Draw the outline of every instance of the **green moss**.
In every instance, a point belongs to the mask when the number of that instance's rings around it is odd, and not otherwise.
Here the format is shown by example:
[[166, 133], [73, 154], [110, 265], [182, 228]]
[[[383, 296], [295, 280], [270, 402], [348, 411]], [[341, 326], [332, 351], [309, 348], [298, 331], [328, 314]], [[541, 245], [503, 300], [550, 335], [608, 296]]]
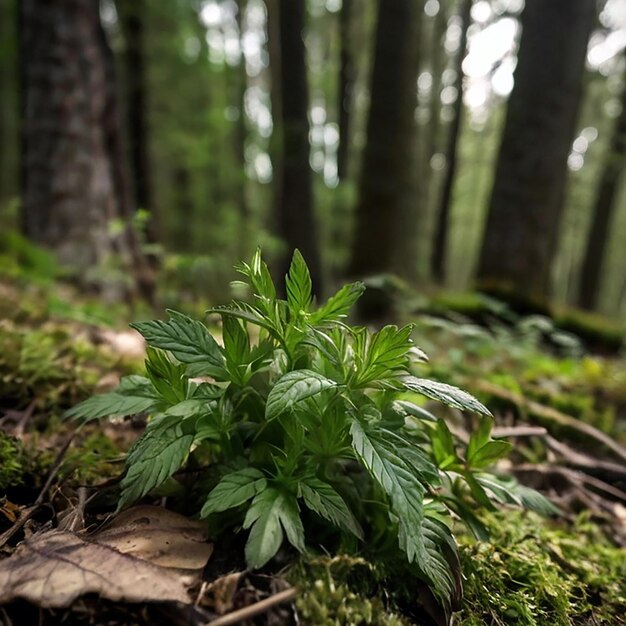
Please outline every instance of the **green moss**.
[[97, 428], [70, 449], [64, 458], [60, 473], [71, 477], [71, 482], [78, 483], [82, 485], [92, 485], [100, 483], [119, 474], [121, 467], [120, 463], [124, 458], [122, 450], [108, 437]]
[[125, 372], [136, 370], [140, 365], [120, 357], [106, 346], [95, 346], [88, 340], [86, 328], [73, 323], [47, 322], [35, 328], [16, 323], [10, 320], [0, 320], [0, 394], [6, 407], [23, 408], [32, 400], [36, 400], [38, 409], [52, 410], [71, 406], [88, 394], [104, 376], [114, 370]]
[[29, 461], [28, 456], [23, 446], [19, 440], [6, 434], [0, 429], [0, 492], [6, 490], [7, 488], [21, 485], [28, 468]]
[[623, 550], [613, 546], [601, 535], [596, 527], [581, 519], [573, 529], [565, 530], [530, 513], [508, 511], [491, 516], [487, 520], [492, 531], [492, 543], [478, 543], [462, 538], [461, 558], [466, 579], [464, 607], [461, 616], [461, 626], [484, 626], [505, 624], [509, 626], [570, 626], [589, 624], [612, 626], [626, 623], [626, 561]]
[[376, 593], [378, 574], [373, 565], [361, 558], [340, 555], [332, 558], [326, 557], [303, 559], [290, 569], [287, 575], [288, 580], [300, 590], [295, 603], [302, 623], [318, 626], [371, 625], [388, 626], [407, 626], [412, 623], [386, 607], [380, 592]]

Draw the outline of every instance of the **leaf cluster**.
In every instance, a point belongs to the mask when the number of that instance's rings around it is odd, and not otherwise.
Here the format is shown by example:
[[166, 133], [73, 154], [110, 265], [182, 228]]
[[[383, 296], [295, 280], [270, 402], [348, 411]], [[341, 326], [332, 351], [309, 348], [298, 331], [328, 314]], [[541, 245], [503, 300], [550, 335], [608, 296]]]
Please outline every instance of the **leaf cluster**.
[[[460, 596], [460, 574], [456, 543], [450, 529], [453, 512], [465, 520], [479, 537], [486, 532], [472, 511], [476, 504], [492, 507], [492, 500], [529, 505], [549, 512], [550, 506], [540, 495], [486, 473], [485, 469], [507, 454], [510, 444], [490, 438], [493, 421], [488, 409], [469, 393], [447, 384], [414, 376], [414, 368], [427, 357], [411, 341], [413, 326], [386, 326], [376, 332], [344, 322], [365, 287], [359, 282], [348, 284], [319, 306], [313, 299], [311, 277], [302, 256], [296, 250], [286, 280], [286, 299], [279, 299], [268, 268], [258, 251], [250, 262], [237, 266], [254, 298], [249, 302], [236, 301], [208, 312], [221, 318], [223, 342], [220, 346], [202, 322], [170, 310], [168, 320], [132, 323], [149, 344], [145, 376], [126, 376], [115, 391], [89, 399], [68, 412], [71, 417], [85, 420], [147, 411], [151, 417], [146, 430], [128, 454], [120, 504], [125, 507], [162, 485], [201, 450], [217, 476], [200, 509], [202, 518], [230, 513], [224, 519], [249, 531], [245, 552], [249, 567], [261, 568], [278, 552], [285, 540], [301, 553], [306, 549], [305, 521], [311, 520], [333, 528], [356, 544], [393, 537], [418, 576], [426, 580], [443, 605], [454, 605]], [[481, 415], [479, 426], [462, 450], [444, 422], [413, 401], [422, 396]], [[385, 521], [377, 524], [368, 517], [367, 500]]]

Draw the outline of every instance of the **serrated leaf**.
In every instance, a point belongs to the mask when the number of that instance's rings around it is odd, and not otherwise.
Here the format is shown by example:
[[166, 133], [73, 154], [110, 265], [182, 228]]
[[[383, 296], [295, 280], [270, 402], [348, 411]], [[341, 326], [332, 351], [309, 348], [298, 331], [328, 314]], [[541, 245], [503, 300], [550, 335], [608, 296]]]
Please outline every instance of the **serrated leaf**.
[[223, 314], [222, 319], [222, 332], [225, 354], [226, 352], [227, 362], [237, 365], [246, 362], [250, 351], [250, 344], [248, 334], [238, 319]]
[[235, 302], [230, 305], [214, 307], [206, 311], [207, 314], [220, 314], [222, 317], [227, 316], [243, 320], [265, 329], [270, 333], [270, 335], [279, 341], [281, 341], [280, 335], [274, 327], [272, 321], [268, 318], [255, 307], [246, 303]]
[[204, 324], [176, 311], [168, 310], [169, 321], [155, 320], [130, 324], [130, 326], [142, 334], [150, 346], [168, 351], [179, 361], [188, 365], [187, 372], [190, 376], [208, 375], [218, 377], [223, 373], [224, 358], [217, 343]]
[[246, 560], [249, 568], [256, 569], [262, 567], [278, 552], [283, 540], [283, 529], [291, 544], [303, 553], [304, 549], [304, 533], [295, 498], [270, 486], [258, 494], [253, 501], [244, 520], [243, 527], [248, 528], [252, 527], [245, 548]]
[[410, 562], [415, 562], [433, 587], [434, 592], [442, 599], [450, 598], [453, 592], [454, 580], [447, 560], [443, 553], [443, 546], [447, 544], [447, 538], [442, 538], [429, 527], [424, 526], [424, 496], [426, 489], [419, 479], [413, 467], [397, 455], [392, 445], [379, 435], [375, 429], [368, 431], [356, 420], [352, 420], [351, 431], [353, 449], [363, 465], [389, 497], [392, 511], [397, 519], [399, 544]]
[[248, 500], [257, 495], [266, 488], [267, 482], [262, 472], [255, 468], [247, 467], [228, 474], [223, 477], [214, 489], [210, 492], [201, 512], [201, 517], [206, 517], [211, 514], [239, 506]]
[[309, 370], [295, 370], [286, 374], [278, 379], [268, 395], [266, 405], [266, 419], [271, 420], [286, 412], [292, 411], [300, 402], [313, 397], [328, 389], [337, 387], [337, 383], [316, 372]]
[[262, 259], [261, 251], [258, 247], [253, 256], [250, 264], [244, 263], [235, 266], [237, 270], [248, 278], [257, 295], [263, 304], [270, 302], [276, 298], [276, 293], [272, 278], [266, 263]]
[[394, 325], [387, 325], [376, 333], [370, 334], [362, 329], [358, 329], [354, 335], [355, 339], [354, 345], [356, 374], [354, 382], [354, 386], [365, 386], [374, 382], [396, 377], [398, 370], [406, 370], [411, 362], [409, 354], [413, 346], [411, 336], [413, 329], [413, 325], [408, 325], [400, 329]]
[[319, 324], [321, 325], [336, 321], [346, 317], [356, 302], [361, 296], [365, 290], [365, 285], [361, 282], [355, 282], [343, 286], [339, 291], [328, 299], [326, 303], [319, 308], [310, 315], [310, 322], [313, 324]]
[[322, 481], [315, 477], [305, 477], [300, 484], [301, 491], [303, 499], [307, 507], [319, 515], [333, 524], [350, 532], [360, 539], [363, 539], [363, 532], [360, 525], [341, 496], [335, 490], [331, 485]]
[[312, 297], [312, 282], [309, 270], [299, 250], [294, 251], [288, 274], [285, 278], [288, 306], [293, 317], [297, 317], [302, 312], [308, 312]]
[[193, 434], [186, 434], [180, 424], [170, 425], [165, 422], [162, 428], [155, 428], [146, 432], [130, 451], [127, 460], [128, 470], [121, 482], [122, 491], [118, 508], [122, 508], [139, 499], [164, 482], [176, 472], [185, 463], [193, 441]]
[[91, 420], [114, 415], [123, 416], [132, 415], [154, 409], [163, 401], [148, 378], [136, 375], [132, 375], [122, 378], [119, 385], [115, 390], [89, 398], [65, 412], [63, 418], [78, 419], [86, 422]]
[[471, 394], [454, 386], [436, 381], [410, 376], [404, 376], [400, 380], [404, 388], [408, 391], [415, 392], [458, 409], [471, 411], [491, 416], [491, 412]]

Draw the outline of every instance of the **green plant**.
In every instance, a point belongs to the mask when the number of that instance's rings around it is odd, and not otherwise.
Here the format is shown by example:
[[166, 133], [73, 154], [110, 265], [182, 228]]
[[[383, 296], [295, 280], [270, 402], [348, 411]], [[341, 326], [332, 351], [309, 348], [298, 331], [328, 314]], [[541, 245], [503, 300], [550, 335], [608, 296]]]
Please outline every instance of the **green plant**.
[[[223, 347], [218, 344], [203, 323], [171, 310], [169, 320], [132, 323], [149, 343], [145, 376], [126, 376], [115, 391], [86, 400], [68, 413], [71, 417], [89, 420], [114, 414], [125, 415], [146, 411], [152, 415], [144, 434], [127, 455], [127, 471], [121, 483], [120, 507], [126, 506], [163, 484], [194, 455], [209, 460], [217, 475], [200, 511], [203, 518], [234, 510], [224, 518], [228, 524], [250, 529], [245, 552], [250, 567], [262, 567], [279, 551], [285, 537], [299, 552], [305, 551], [304, 509], [312, 511], [315, 523], [338, 528], [346, 536], [384, 542], [392, 535], [416, 573], [427, 581], [444, 606], [453, 604], [460, 590], [459, 562], [450, 526], [452, 510], [459, 514], [480, 537], [486, 532], [470, 509], [472, 500], [490, 507], [492, 499], [530, 505], [548, 512], [550, 505], [539, 494], [486, 473], [484, 469], [509, 452], [510, 444], [490, 437], [493, 420], [488, 410], [471, 395], [455, 387], [412, 375], [413, 368], [427, 358], [411, 341], [412, 326], [386, 326], [376, 332], [348, 325], [343, 321], [365, 288], [359, 282], [346, 285], [320, 307], [314, 305], [308, 268], [297, 250], [286, 278], [286, 300], [279, 299], [268, 270], [259, 253], [237, 268], [254, 292], [254, 303], [238, 302], [209, 310], [222, 318]], [[445, 423], [409, 399], [420, 395], [481, 415], [480, 424], [462, 453]]]

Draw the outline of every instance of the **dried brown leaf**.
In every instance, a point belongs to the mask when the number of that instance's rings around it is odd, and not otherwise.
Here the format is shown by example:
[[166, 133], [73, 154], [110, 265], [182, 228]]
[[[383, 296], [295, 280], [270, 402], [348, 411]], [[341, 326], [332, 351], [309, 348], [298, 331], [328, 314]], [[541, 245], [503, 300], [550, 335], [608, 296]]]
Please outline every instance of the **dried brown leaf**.
[[88, 535], [55, 530], [38, 534], [20, 544], [14, 554], [0, 563], [0, 604], [23, 598], [42, 607], [66, 607], [77, 597], [90, 593], [95, 593], [114, 601], [139, 602], [190, 601], [188, 590], [199, 580], [201, 570], [211, 554], [212, 546], [206, 543], [206, 528], [204, 524], [157, 507], [140, 506], [126, 511], [113, 520], [105, 529]]

